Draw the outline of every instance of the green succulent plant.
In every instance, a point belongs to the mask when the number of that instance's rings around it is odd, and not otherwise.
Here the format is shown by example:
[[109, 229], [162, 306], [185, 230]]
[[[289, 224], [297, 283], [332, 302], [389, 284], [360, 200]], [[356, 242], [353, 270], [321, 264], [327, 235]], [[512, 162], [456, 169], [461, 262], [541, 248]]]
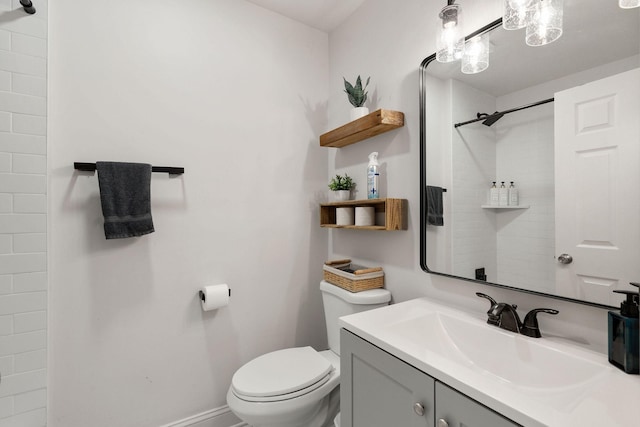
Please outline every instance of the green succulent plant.
[[333, 178], [331, 180], [328, 186], [331, 191], [347, 190], [351, 190], [355, 185], [351, 177], [346, 174], [343, 176], [337, 175]]
[[349, 101], [354, 107], [362, 107], [367, 99], [367, 94], [366, 89], [370, 81], [370, 77], [367, 78], [364, 88], [363, 89], [361, 77], [358, 75], [355, 86], [350, 83], [343, 77], [345, 88], [344, 92], [347, 93]]

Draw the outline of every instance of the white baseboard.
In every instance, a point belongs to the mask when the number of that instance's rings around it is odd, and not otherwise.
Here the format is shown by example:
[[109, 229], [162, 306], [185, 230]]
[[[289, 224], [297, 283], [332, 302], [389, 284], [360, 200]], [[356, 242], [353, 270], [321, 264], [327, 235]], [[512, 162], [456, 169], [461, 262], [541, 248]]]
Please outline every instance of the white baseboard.
[[227, 405], [219, 408], [214, 409], [197, 414], [178, 421], [167, 424], [160, 427], [238, 427], [249, 426], [237, 418], [231, 411]]

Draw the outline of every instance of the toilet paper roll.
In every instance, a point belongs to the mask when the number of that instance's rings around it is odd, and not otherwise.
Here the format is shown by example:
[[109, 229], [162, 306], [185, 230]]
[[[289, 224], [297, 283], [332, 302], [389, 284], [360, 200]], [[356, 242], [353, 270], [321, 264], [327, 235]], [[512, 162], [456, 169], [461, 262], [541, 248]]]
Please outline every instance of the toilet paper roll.
[[222, 307], [228, 305], [230, 293], [229, 288], [227, 284], [219, 284], [215, 285], [205, 286], [201, 288], [199, 294], [203, 311], [211, 311]]
[[355, 226], [371, 226], [375, 225], [375, 207], [356, 207], [355, 212]]
[[337, 207], [336, 210], [336, 225], [354, 225], [354, 207]]

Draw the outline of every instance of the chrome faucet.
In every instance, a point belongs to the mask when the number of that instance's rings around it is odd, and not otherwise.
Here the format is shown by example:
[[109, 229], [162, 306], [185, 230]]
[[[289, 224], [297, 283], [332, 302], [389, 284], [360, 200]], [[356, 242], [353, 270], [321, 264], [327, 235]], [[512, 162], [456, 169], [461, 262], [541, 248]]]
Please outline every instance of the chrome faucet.
[[523, 322], [521, 321], [517, 312], [517, 306], [506, 303], [499, 303], [488, 295], [478, 292], [475, 295], [489, 300], [491, 305], [487, 313], [488, 318], [487, 323], [501, 328], [507, 330], [528, 336], [537, 338], [541, 337], [537, 317], [537, 313], [545, 313], [555, 315], [559, 313], [557, 310], [544, 308], [534, 309], [528, 312]]

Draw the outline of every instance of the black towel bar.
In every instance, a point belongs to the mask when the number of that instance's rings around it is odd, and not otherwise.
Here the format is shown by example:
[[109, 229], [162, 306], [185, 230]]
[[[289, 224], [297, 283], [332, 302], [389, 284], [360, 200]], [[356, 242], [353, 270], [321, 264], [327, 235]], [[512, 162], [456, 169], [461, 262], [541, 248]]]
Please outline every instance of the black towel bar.
[[[165, 173], [175, 175], [184, 174], [184, 167], [176, 167], [156, 166], [152, 166], [152, 172]], [[96, 163], [92, 163], [74, 162], [74, 169], [84, 171], [96, 171]]]

